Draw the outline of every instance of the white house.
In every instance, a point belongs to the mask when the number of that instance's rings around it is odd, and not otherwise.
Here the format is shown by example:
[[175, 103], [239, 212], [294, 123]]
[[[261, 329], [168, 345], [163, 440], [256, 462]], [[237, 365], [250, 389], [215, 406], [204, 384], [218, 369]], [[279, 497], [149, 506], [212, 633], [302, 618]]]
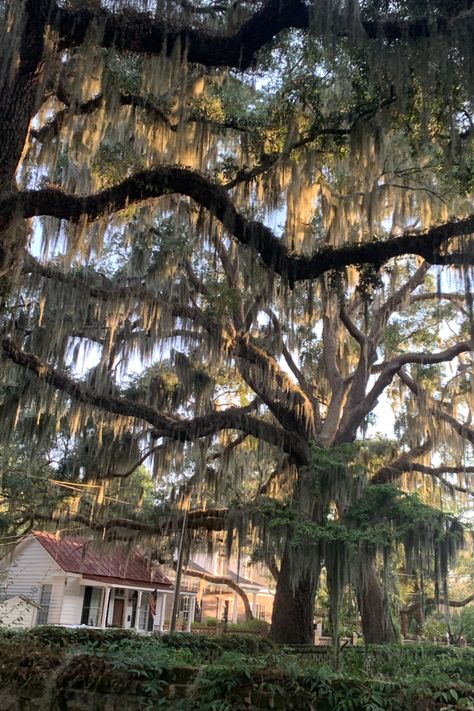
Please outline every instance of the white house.
[[[53, 533], [43, 532], [32, 532], [16, 548], [11, 561], [0, 565], [0, 597], [5, 600], [21, 595], [39, 606], [31, 617], [31, 626], [42, 624], [54, 624], [67, 626], [84, 625], [99, 627], [115, 626], [146, 631], [163, 630], [167, 613], [171, 606], [174, 592], [171, 581], [156, 568], [152, 567], [143, 554], [136, 550], [127, 552], [118, 547], [109, 550], [97, 548], [91, 540], [67, 536], [60, 537]], [[195, 596], [188, 593], [187, 607], [189, 611], [186, 620], [189, 629], [194, 615]]]

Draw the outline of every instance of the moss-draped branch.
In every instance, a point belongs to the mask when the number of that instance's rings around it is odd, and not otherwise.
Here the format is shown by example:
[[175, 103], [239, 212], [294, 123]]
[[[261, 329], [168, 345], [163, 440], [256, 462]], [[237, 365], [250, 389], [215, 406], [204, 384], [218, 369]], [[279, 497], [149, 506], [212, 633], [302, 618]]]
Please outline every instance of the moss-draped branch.
[[[431, 264], [445, 263], [446, 256], [440, 250], [453, 238], [469, 237], [471, 245], [474, 228], [474, 214], [460, 220], [455, 220], [432, 227], [423, 232], [409, 231], [402, 235], [384, 240], [377, 240], [335, 248], [324, 248], [309, 256], [293, 254], [278, 237], [263, 223], [246, 217], [236, 209], [225, 188], [194, 171], [177, 166], [163, 165], [152, 170], [142, 171], [111, 187], [90, 195], [78, 196], [53, 187], [37, 190], [6, 192], [0, 195], [0, 219], [12, 219], [14, 215], [20, 214], [27, 218], [38, 216], [49, 216], [77, 222], [84, 218], [94, 220], [103, 215], [114, 213], [130, 205], [150, 199], [177, 193], [188, 196], [218, 219], [230, 234], [243, 245], [253, 248], [268, 268], [288, 279], [290, 283], [316, 278], [329, 271], [353, 265], [370, 264], [381, 266], [392, 258], [407, 255], [418, 255]], [[471, 252], [466, 252], [467, 261], [472, 260]]]
[[470, 352], [472, 348], [471, 342], [465, 341], [454, 345], [437, 353], [419, 352], [405, 353], [401, 354], [390, 361], [375, 368], [382, 371], [369, 392], [357, 403], [353, 403], [351, 407], [347, 408], [336, 438], [335, 443], [351, 441], [355, 438], [356, 432], [363, 419], [374, 407], [378, 398], [392, 381], [396, 374], [400, 373], [404, 365], [410, 364], [429, 365], [451, 361], [462, 353]]
[[173, 417], [145, 404], [121, 397], [100, 393], [94, 389], [76, 381], [55, 369], [32, 354], [22, 351], [8, 338], [3, 338], [1, 344], [4, 355], [16, 364], [32, 372], [40, 379], [66, 394], [79, 403], [104, 410], [120, 416], [135, 418], [148, 422], [155, 430], [155, 437], [164, 437], [183, 442], [196, 440], [202, 437], [213, 435], [225, 429], [234, 429], [242, 431], [275, 446], [280, 447], [286, 452], [293, 455], [299, 463], [307, 463], [309, 459], [309, 449], [304, 439], [294, 432], [289, 433], [277, 425], [249, 414], [247, 409], [253, 409], [253, 403], [247, 407], [231, 407], [226, 410], [212, 413], [191, 419]]
[[[72, 11], [54, 4], [51, 16], [51, 26], [58, 32], [60, 48], [72, 47], [83, 43], [90, 28], [96, 23], [101, 28], [100, 41], [101, 46], [139, 53], [159, 54], [164, 50], [169, 56], [178, 43], [188, 61], [214, 67], [230, 67], [245, 70], [254, 64], [256, 53], [271, 42], [281, 31], [288, 29], [308, 30], [312, 24], [311, 12], [307, 4], [300, 0], [268, 0], [243, 21], [239, 28], [230, 35], [186, 26], [174, 26], [160, 18], [154, 19], [150, 14], [128, 9], [115, 13], [105, 9], [93, 10], [85, 8], [77, 11]], [[408, 20], [388, 16], [377, 20], [361, 17], [361, 27], [368, 38], [391, 41], [424, 39], [442, 33], [446, 34], [469, 19], [469, 12], [452, 16], [420, 17]]]

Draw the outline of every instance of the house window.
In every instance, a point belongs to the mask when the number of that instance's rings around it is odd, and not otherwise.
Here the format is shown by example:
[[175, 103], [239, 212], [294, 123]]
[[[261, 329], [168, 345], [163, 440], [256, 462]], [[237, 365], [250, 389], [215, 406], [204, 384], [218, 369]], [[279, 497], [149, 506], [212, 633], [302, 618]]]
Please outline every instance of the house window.
[[99, 626], [102, 597], [102, 588], [97, 587], [87, 586], [84, 592], [84, 598], [81, 619], [81, 624], [95, 627]]
[[52, 588], [52, 584], [47, 584], [42, 586], [41, 590], [40, 599], [39, 603], [41, 608], [38, 612], [37, 617], [37, 625], [47, 624], [48, 620], [51, 601]]
[[141, 604], [138, 611], [138, 629], [143, 631], [148, 630], [149, 624], [148, 626], [149, 618], [149, 604], [147, 594], [143, 592], [142, 597]]
[[258, 619], [265, 620], [266, 616], [266, 612], [265, 607], [263, 604], [258, 604], [257, 602], [256, 607], [256, 618]]
[[187, 595], [180, 597], [179, 608], [179, 618], [185, 621], [189, 620], [190, 603], [191, 597]]

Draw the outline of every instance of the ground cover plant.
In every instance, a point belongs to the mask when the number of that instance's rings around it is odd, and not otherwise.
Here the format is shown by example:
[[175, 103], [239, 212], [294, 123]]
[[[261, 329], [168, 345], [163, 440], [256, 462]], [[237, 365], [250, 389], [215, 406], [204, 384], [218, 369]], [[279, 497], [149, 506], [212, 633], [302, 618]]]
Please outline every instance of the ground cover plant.
[[[72, 631], [45, 627], [39, 631], [0, 633], [0, 681], [4, 695], [13, 692], [23, 705], [18, 708], [61, 709], [75, 708], [79, 698], [89, 704], [115, 704], [109, 708], [226, 711], [245, 709], [314, 709], [346, 711], [366, 710], [375, 711], [409, 709], [424, 711], [439, 709], [468, 709], [474, 706], [474, 650], [420, 644], [407, 646], [389, 645], [346, 649], [335, 659], [331, 651], [320, 652], [277, 646], [267, 641], [243, 635], [225, 635], [209, 638], [199, 635], [173, 634], [160, 637], [146, 637], [120, 631], [100, 633], [83, 630]], [[31, 706], [33, 698], [43, 705]]]

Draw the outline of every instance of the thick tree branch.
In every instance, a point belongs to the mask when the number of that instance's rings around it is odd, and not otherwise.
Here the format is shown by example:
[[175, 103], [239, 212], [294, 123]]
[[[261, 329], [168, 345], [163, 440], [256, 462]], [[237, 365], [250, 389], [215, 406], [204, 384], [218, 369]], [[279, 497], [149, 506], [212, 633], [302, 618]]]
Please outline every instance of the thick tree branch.
[[343, 301], [341, 301], [340, 306], [339, 314], [341, 322], [349, 333], [362, 347], [366, 340], [366, 337], [352, 320], [349, 315], [349, 313]]
[[164, 50], [168, 56], [178, 47], [189, 62], [203, 64], [207, 66], [222, 66], [246, 69], [253, 63], [255, 53], [269, 42], [281, 31], [289, 27], [306, 28], [309, 21], [308, 9], [301, 0], [269, 0], [262, 8], [251, 15], [233, 35], [225, 35], [222, 31], [216, 34], [190, 27], [176, 28], [162, 20], [156, 20], [147, 13], [130, 10], [114, 13], [103, 9], [96, 11], [86, 9], [74, 12], [57, 7], [53, 19], [53, 27], [58, 31], [61, 48], [76, 46], [83, 42], [92, 23], [96, 23], [102, 29], [100, 43], [102, 47], [113, 47], [118, 50], [159, 55]]
[[253, 248], [260, 256], [266, 266], [289, 280], [290, 284], [303, 280], [316, 278], [333, 269], [341, 269], [346, 266], [370, 263], [380, 266], [392, 258], [408, 254], [419, 255], [431, 263], [438, 263], [440, 247], [454, 237], [471, 237], [474, 230], [474, 214], [464, 219], [433, 227], [424, 232], [408, 232], [401, 236], [383, 240], [345, 246], [335, 249], [326, 247], [310, 256], [293, 254], [271, 230], [261, 222], [249, 219], [237, 211], [225, 188], [216, 184], [197, 172], [176, 166], [162, 166], [156, 169], [141, 172], [112, 187], [88, 196], [76, 196], [55, 188], [9, 192], [0, 195], [0, 218], [10, 219], [18, 212], [27, 218], [39, 215], [46, 215], [76, 222], [84, 218], [94, 220], [103, 215], [118, 211], [132, 204], [166, 195], [177, 193], [189, 196], [216, 217], [234, 238], [242, 244]]
[[413, 471], [417, 471], [428, 474], [434, 476], [445, 474], [474, 474], [474, 466], [470, 466], [460, 465], [456, 466], [448, 465], [443, 465], [436, 467], [431, 467], [415, 462], [411, 468]]
[[296, 364], [282, 336], [280, 323], [278, 318], [272, 309], [269, 308], [264, 310], [271, 320], [276, 334], [279, 340], [282, 354], [286, 362], [297, 381], [301, 390], [307, 397], [312, 406], [315, 418], [316, 429], [319, 431], [321, 423], [320, 416], [319, 403], [315, 397], [311, 386], [307, 381], [302, 372]]
[[187, 420], [171, 416], [161, 412], [150, 406], [124, 398], [103, 394], [72, 379], [43, 362], [34, 355], [24, 352], [9, 339], [5, 337], [2, 341], [3, 354], [18, 365], [31, 371], [40, 379], [73, 398], [79, 403], [107, 411], [120, 416], [136, 418], [147, 422], [155, 428], [155, 437], [167, 437], [181, 442], [190, 441], [215, 434], [224, 429], [234, 429], [242, 431], [275, 446], [280, 447], [287, 453], [292, 455], [299, 463], [307, 463], [309, 459], [309, 449], [304, 439], [293, 432], [289, 433], [272, 423], [248, 414], [246, 408], [232, 408]]
[[[159, 537], [174, 534], [182, 525], [182, 516], [156, 522], [151, 522], [127, 518], [112, 518], [104, 521], [100, 521], [79, 513], [61, 513], [55, 518], [63, 524], [73, 523], [101, 533], [109, 533], [117, 529], [124, 529], [138, 532], [142, 534]], [[187, 518], [187, 530], [226, 531], [229, 524], [229, 512], [226, 508], [189, 511]], [[25, 513], [27, 518], [37, 522], [42, 521], [51, 523], [51, 514], [43, 514], [39, 512], [31, 511]]]
[[450, 361], [462, 353], [471, 351], [471, 342], [462, 342], [437, 353], [405, 353], [400, 355], [384, 365], [381, 373], [372, 388], [362, 400], [356, 405], [351, 407], [343, 421], [336, 437], [337, 443], [353, 441], [357, 430], [365, 417], [373, 408], [378, 398], [391, 382], [396, 374], [400, 372], [404, 365], [411, 364], [430, 365]]
[[371, 479], [369, 483], [376, 485], [392, 483], [398, 479], [404, 472], [411, 471], [414, 467], [413, 460], [418, 457], [426, 453], [432, 446], [432, 442], [429, 438], [427, 441], [407, 452], [402, 453], [399, 457], [393, 460], [378, 470]]
[[262, 399], [285, 429], [298, 433], [310, 438], [314, 435], [314, 413], [312, 404], [308, 397], [298, 384], [294, 383], [281, 368], [275, 358], [261, 348], [253, 344], [249, 338], [243, 336], [238, 338], [231, 351], [238, 359], [239, 371], [244, 379]]
[[[450, 598], [446, 599], [443, 597], [441, 595], [437, 601], [435, 598], [427, 598], [424, 602], [425, 606], [429, 606], [437, 604], [446, 605], [446, 603], [449, 607], [458, 608], [464, 607], [474, 600], [474, 593], [464, 599], [460, 600], [453, 600]], [[411, 612], [421, 607], [422, 602], [421, 599], [411, 604], [402, 607], [400, 611], [403, 612]]]
[[[157, 20], [148, 14], [129, 9], [116, 13], [103, 9], [95, 11], [86, 9], [73, 12], [57, 5], [51, 22], [59, 35], [61, 48], [82, 44], [90, 27], [96, 22], [101, 29], [100, 38], [101, 46], [140, 53], [159, 54], [164, 50], [169, 56], [177, 44], [188, 61], [209, 66], [223, 66], [245, 69], [252, 65], [256, 52], [269, 43], [283, 30], [291, 28], [298, 29], [308, 29], [311, 21], [309, 7], [301, 0], [269, 0], [244, 21], [235, 33], [227, 36], [221, 32], [215, 33], [190, 27], [174, 27], [162, 20]], [[361, 24], [368, 38], [391, 41], [424, 39], [440, 33], [447, 33], [465, 20], [468, 13], [461, 13], [456, 16], [420, 17], [409, 21], [390, 17], [373, 20], [362, 19]], [[318, 32], [317, 26], [312, 32]]]

